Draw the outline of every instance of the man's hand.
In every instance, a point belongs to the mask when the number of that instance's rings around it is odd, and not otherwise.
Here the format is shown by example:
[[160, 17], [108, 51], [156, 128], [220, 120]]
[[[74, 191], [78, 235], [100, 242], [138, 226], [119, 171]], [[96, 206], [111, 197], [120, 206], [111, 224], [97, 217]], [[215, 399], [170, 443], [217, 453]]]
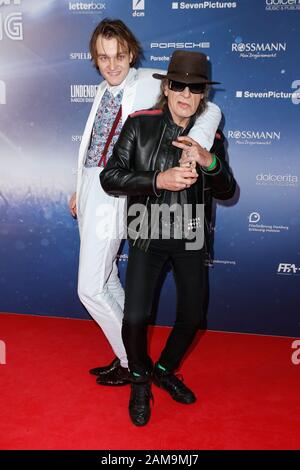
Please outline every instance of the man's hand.
[[76, 191], [71, 197], [69, 203], [69, 209], [72, 216], [72, 217], [76, 218], [77, 216], [76, 198]]
[[178, 148], [180, 148], [183, 150], [181, 158], [179, 162], [180, 166], [184, 166], [186, 167], [190, 166], [193, 168], [197, 162], [201, 166], [208, 167], [212, 164], [213, 158], [212, 154], [202, 147], [194, 140], [188, 136], [180, 136], [177, 141], [173, 141], [172, 144]]
[[157, 189], [165, 189], [171, 191], [180, 191], [190, 187], [192, 185], [197, 181], [198, 175], [195, 169], [192, 169], [180, 167], [174, 167], [158, 174], [156, 181], [156, 185]]

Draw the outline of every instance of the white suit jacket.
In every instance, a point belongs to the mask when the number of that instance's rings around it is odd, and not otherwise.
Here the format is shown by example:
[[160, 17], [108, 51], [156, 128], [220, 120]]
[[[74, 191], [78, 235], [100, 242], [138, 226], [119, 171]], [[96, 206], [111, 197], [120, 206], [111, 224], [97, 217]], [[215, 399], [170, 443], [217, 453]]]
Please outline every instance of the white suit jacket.
[[[160, 93], [161, 80], [152, 78], [152, 73], [162, 73], [162, 70], [142, 68], [138, 69], [131, 68], [127, 77], [122, 100], [122, 123], [124, 124], [129, 114], [137, 110], [146, 109], [152, 107], [155, 103]], [[215, 134], [221, 118], [221, 112], [218, 106], [209, 102], [206, 110], [200, 116], [191, 130], [189, 135], [203, 147], [210, 149], [213, 143]], [[103, 81], [99, 86], [84, 131], [79, 150], [77, 173], [77, 205], [81, 182], [82, 170], [84, 165], [96, 114], [103, 95], [107, 87], [107, 82]]]

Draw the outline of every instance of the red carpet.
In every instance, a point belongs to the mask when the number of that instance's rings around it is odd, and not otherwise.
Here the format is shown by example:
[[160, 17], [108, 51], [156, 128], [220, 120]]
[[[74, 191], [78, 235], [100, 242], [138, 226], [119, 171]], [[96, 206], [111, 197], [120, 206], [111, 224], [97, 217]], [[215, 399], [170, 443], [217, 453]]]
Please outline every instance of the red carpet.
[[[96, 385], [94, 378], [87, 373], [89, 368], [112, 361], [112, 354], [99, 328], [91, 321], [62, 319], [8, 314], [0, 314], [0, 339], [6, 343], [7, 363], [0, 366], [0, 449], [166, 449], [300, 449], [300, 402], [299, 397], [300, 379], [300, 365], [296, 366], [291, 363], [291, 338], [284, 338], [212, 332], [208, 332], [204, 335], [183, 364], [182, 372], [188, 385], [194, 390], [198, 397], [197, 404], [187, 406], [176, 403], [163, 391], [153, 387], [155, 398], [151, 422], [144, 428], [135, 428], [129, 420], [127, 409], [130, 387], [110, 388]], [[156, 358], [168, 332], [167, 328], [155, 327], [152, 336], [152, 357]]]

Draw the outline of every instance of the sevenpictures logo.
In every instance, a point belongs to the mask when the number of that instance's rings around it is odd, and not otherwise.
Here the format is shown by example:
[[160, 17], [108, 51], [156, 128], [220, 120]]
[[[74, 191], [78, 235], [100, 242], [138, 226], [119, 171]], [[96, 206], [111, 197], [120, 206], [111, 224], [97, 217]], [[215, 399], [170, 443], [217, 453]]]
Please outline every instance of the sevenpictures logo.
[[93, 102], [97, 92], [98, 86], [99, 85], [72, 84], [74, 85], [70, 85], [70, 101], [73, 103], [89, 103]]
[[288, 226], [278, 225], [268, 225], [258, 222], [261, 222], [261, 214], [258, 212], [251, 212], [248, 217], [249, 225], [248, 223], [248, 228], [249, 232], [270, 233], [281, 233], [289, 231], [289, 227]]
[[292, 92], [273, 90], [261, 91], [239, 90], [235, 92], [235, 97], [239, 99], [255, 99], [262, 100], [266, 99], [277, 100], [291, 100], [292, 104], [297, 105], [300, 103], [300, 80], [294, 80], [291, 85]]
[[287, 48], [287, 43], [273, 42], [269, 43], [243, 42], [239, 36], [231, 46], [231, 51], [234, 53], [238, 53], [240, 58], [248, 58], [253, 59], [264, 58], [262, 59], [271, 58], [277, 58], [280, 53], [286, 52]]
[[106, 9], [106, 3], [102, 3], [94, 1], [88, 2], [75, 2], [69, 1], [68, 6], [69, 11], [75, 13], [90, 14], [94, 14], [98, 12], [101, 12]]
[[228, 139], [232, 140], [235, 144], [240, 145], [269, 145], [280, 140], [281, 136], [281, 131], [274, 131], [270, 130], [266, 131], [242, 130], [228, 130]]
[[145, 0], [132, 0], [132, 16], [135, 17], [144, 17], [145, 15]]
[[237, 2], [229, 2], [213, 1], [191, 2], [185, 2], [181, 1], [183, 2], [172, 2], [171, 4], [171, 8], [175, 10], [196, 10], [196, 11], [200, 9], [227, 9], [236, 8], [237, 6]]
[[288, 276], [300, 275], [300, 267], [296, 267], [298, 266], [294, 263], [290, 263], [280, 262], [277, 269], [277, 274], [282, 275], [290, 275]]
[[281, 11], [288, 10], [290, 11], [295, 10], [299, 10], [300, 8], [300, 0], [265, 0], [265, 9], [268, 11]]
[[[0, 14], [0, 41], [6, 37], [11, 40], [15, 41], [19, 41], [23, 40], [23, 18], [21, 12], [10, 12], [5, 13], [5, 8]], [[11, 6], [11, 5], [16, 6], [21, 5], [21, 0], [0, 0], [0, 7]]]

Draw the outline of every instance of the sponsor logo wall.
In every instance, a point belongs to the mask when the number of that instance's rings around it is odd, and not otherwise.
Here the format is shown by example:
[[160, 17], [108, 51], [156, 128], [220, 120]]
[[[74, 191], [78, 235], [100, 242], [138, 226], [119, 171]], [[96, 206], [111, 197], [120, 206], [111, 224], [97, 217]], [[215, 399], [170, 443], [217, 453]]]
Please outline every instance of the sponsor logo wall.
[[[294, 305], [299, 305], [300, 234], [299, 193], [300, 161], [299, 157], [300, 67], [298, 59], [300, 0], [206, 1], [137, 0], [73, 1], [0, 0], [0, 103], [1, 119], [0, 142], [1, 167], [0, 178], [0, 267], [1, 311], [47, 315], [89, 318], [78, 300], [76, 291], [79, 243], [77, 223], [68, 214], [68, 200], [75, 189], [77, 154], [87, 117], [101, 79], [93, 66], [89, 52], [89, 40], [94, 27], [105, 17], [119, 17], [125, 21], [141, 41], [144, 51], [142, 66], [166, 69], [172, 52], [181, 49], [204, 51], [211, 60], [213, 78], [222, 83], [214, 88], [211, 98], [224, 111], [221, 127], [227, 140], [229, 160], [239, 185], [239, 190], [233, 201], [217, 204], [214, 210], [215, 219], [213, 260], [207, 260], [210, 290], [208, 329], [298, 336], [300, 332], [298, 312]], [[172, 274], [168, 270], [159, 303], [157, 324], [172, 325], [176, 304], [175, 286]], [[128, 256], [126, 242], [119, 256], [120, 277], [124, 283]]]

